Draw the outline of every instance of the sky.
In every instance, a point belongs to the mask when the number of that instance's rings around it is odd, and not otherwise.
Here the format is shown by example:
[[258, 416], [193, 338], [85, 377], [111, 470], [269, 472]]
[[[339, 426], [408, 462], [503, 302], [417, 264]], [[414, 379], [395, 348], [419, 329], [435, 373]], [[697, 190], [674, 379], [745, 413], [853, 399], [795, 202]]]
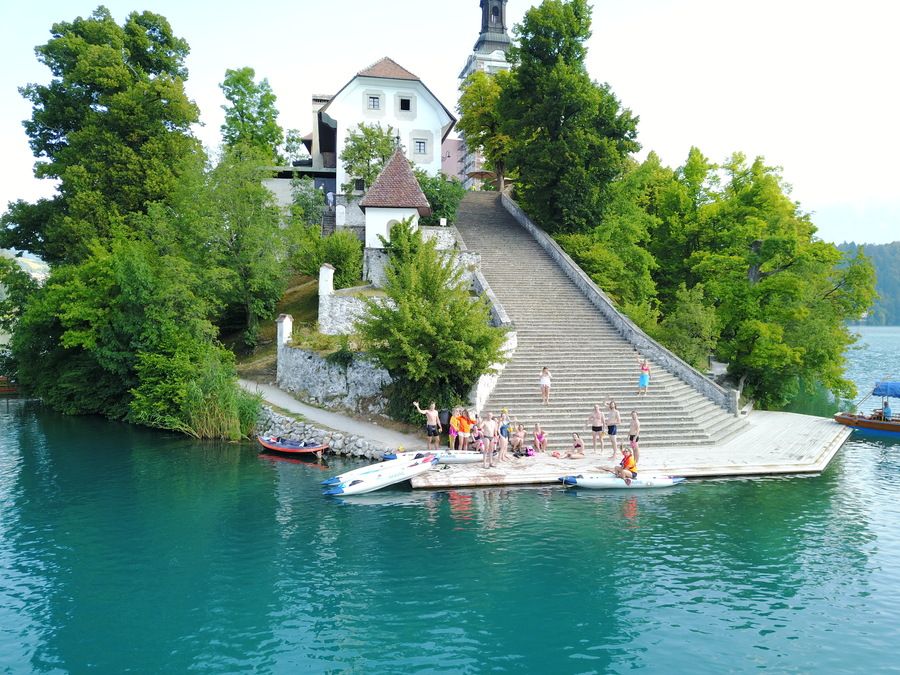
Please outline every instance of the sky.
[[[587, 70], [596, 81], [609, 83], [622, 104], [639, 116], [640, 158], [652, 149], [672, 168], [682, 165], [693, 145], [714, 161], [722, 161], [736, 150], [781, 168], [794, 198], [812, 217], [823, 240], [835, 242], [883, 243], [900, 240], [900, 90], [898, 86], [900, 3], [890, 0], [596, 0], [593, 4], [593, 34], [588, 44]], [[227, 68], [253, 67], [258, 78], [267, 77], [277, 97], [281, 127], [311, 131], [311, 94], [333, 94], [358, 71], [387, 55], [420, 77], [451, 111], [456, 108], [458, 75], [476, 41], [480, 27], [479, 0], [267, 0], [258, 4], [231, 0], [106, 0], [105, 4], [121, 24], [131, 10], [161, 13], [189, 44], [187, 93], [200, 107], [202, 124], [194, 133], [211, 149], [218, 147], [225, 100], [219, 87]], [[32, 111], [16, 89], [29, 82], [49, 83], [50, 72], [35, 59], [33, 48], [49, 40], [52, 23], [89, 15], [99, 3], [77, 0], [44, 0], [37, 2], [0, 0], [0, 201], [0, 211], [13, 199], [33, 200], [53, 194], [53, 183], [32, 178], [34, 160], [21, 123]], [[506, 17], [511, 28], [536, 1], [508, 0]]]

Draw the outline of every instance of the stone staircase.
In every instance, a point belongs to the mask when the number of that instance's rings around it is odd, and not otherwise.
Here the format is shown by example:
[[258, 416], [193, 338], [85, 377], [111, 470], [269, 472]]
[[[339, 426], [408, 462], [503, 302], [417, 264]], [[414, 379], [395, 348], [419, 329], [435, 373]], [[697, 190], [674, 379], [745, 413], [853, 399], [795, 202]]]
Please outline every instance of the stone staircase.
[[[748, 420], [735, 416], [651, 360], [652, 380], [646, 397], [638, 397], [639, 353], [627, 342], [535, 240], [504, 208], [496, 192], [469, 192], [459, 207], [456, 226], [468, 248], [481, 254], [481, 271], [517, 329], [518, 347], [511, 361], [507, 364], [484, 410], [497, 413], [504, 407], [527, 427], [529, 443], [534, 423], [540, 423], [548, 434], [551, 449], [562, 449], [571, 444], [571, 432], [579, 432], [590, 450], [590, 430], [585, 424], [594, 404], [615, 399], [622, 417], [618, 438], [627, 441], [630, 411], [636, 408], [641, 419], [641, 448], [710, 445], [719, 443], [743, 429]], [[541, 404], [539, 381], [540, 369], [546, 365], [554, 375], [550, 405]]]

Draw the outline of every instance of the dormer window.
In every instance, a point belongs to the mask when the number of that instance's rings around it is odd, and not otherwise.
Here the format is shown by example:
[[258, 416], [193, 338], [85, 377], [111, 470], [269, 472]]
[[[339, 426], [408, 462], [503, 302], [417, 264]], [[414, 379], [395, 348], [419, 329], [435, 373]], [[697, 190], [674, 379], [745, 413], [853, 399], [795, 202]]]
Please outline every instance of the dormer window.
[[367, 108], [370, 110], [381, 110], [381, 104], [380, 97], [378, 96], [369, 95], [367, 98]]

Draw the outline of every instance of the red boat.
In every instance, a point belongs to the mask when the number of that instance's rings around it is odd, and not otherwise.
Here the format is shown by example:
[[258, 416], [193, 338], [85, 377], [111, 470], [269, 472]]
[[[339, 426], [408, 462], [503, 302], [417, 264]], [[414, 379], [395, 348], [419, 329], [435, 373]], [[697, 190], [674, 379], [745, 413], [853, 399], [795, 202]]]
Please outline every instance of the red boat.
[[262, 436], [258, 436], [258, 441], [266, 451], [289, 455], [296, 455], [317, 454], [322, 453], [328, 449], [328, 444], [309, 444], [305, 442], [280, 437]]
[[7, 377], [4, 376], [0, 376], [0, 395], [13, 395], [18, 393], [17, 387], [15, 383], [9, 381]]
[[900, 435], [900, 416], [895, 415], [890, 405], [890, 398], [900, 398], [900, 382], [877, 382], [871, 393], [858, 403], [861, 403], [872, 396], [882, 396], [882, 408], [876, 409], [869, 415], [844, 412], [840, 412], [834, 415], [835, 421], [853, 428], [873, 432], [877, 432]]

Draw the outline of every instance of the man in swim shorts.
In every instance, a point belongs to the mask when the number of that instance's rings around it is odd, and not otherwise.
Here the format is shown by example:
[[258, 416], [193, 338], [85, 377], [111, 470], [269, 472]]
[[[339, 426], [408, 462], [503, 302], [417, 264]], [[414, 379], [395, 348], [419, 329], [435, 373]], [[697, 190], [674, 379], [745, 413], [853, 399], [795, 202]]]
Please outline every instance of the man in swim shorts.
[[419, 406], [418, 400], [412, 403], [417, 411], [426, 417], [427, 450], [432, 451], [432, 445], [434, 446], [433, 451], [437, 452], [439, 449], [440, 434], [442, 430], [442, 426], [440, 423], [438, 411], [435, 408], [435, 402], [431, 402], [427, 410], [422, 410]]
[[621, 417], [615, 402], [611, 400], [608, 403], [608, 410], [606, 414], [607, 432], [609, 436], [612, 447], [612, 454], [611, 458], [614, 458], [618, 449], [617, 440], [617, 428], [621, 421]]
[[601, 454], [604, 449], [604, 443], [603, 439], [604, 433], [604, 414], [601, 408], [600, 404], [595, 404], [594, 408], [587, 421], [590, 426], [592, 431], [593, 451], [595, 454], [597, 451], [597, 442], [599, 441]]

